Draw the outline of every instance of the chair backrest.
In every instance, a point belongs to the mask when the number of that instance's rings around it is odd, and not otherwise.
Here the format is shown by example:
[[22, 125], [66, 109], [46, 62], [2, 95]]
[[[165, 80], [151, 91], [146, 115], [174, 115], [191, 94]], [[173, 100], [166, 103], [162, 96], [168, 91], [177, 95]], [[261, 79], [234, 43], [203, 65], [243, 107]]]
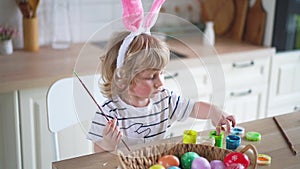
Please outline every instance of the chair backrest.
[[[54, 133], [55, 145], [56, 160], [60, 160], [59, 149], [58, 137], [57, 132], [76, 124], [82, 124], [81, 129], [83, 133], [87, 132], [88, 127], [85, 122], [91, 121], [97, 110], [97, 106], [96, 105], [80, 83], [78, 79], [75, 77], [73, 78], [69, 78], [61, 79], [52, 84], [48, 91], [47, 96], [47, 104], [48, 120], [49, 130]], [[84, 76], [80, 77], [96, 100], [100, 105], [104, 99], [101, 94], [98, 85], [99, 75], [91, 75], [89, 76]]]

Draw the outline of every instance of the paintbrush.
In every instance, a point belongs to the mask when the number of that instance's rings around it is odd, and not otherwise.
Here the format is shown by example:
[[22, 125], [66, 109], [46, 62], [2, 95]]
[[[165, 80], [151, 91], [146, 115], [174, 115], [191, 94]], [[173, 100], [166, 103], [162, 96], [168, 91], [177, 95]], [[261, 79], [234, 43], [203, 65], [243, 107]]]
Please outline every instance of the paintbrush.
[[273, 119], [280, 130], [282, 134], [287, 142], [289, 146], [289, 147], [295, 156], [296, 154], [297, 156], [297, 152], [293, 144], [286, 133], [283, 129], [282, 127], [276, 118], [277, 117], [273, 117]]
[[[100, 111], [104, 116], [107, 121], [109, 121], [109, 120], [106, 114], [105, 114], [100, 106], [95, 99], [86, 86], [80, 78], [78, 74], [74, 71], [75, 76], [77, 77], [81, 84], [92, 99], [93, 101], [97, 106]], [[122, 142], [128, 150], [129, 151], [131, 151], [129, 147], [125, 142], [123, 139], [121, 140]]]

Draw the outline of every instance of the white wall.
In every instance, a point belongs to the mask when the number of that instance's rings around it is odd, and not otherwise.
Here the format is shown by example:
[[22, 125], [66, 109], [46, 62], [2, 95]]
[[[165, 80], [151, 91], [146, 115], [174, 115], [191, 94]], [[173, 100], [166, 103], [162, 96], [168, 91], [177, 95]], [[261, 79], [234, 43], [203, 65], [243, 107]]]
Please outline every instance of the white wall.
[[[70, 11], [69, 9], [71, 28], [72, 42], [84, 42], [94, 33], [100, 28], [104, 25], [112, 21], [121, 17], [121, 0], [66, 0], [64, 1], [69, 1], [70, 5]], [[22, 48], [23, 44], [22, 20], [22, 16], [20, 11], [15, 0], [0, 0], [0, 24], [13, 26], [18, 28], [20, 34], [14, 40], [14, 48]], [[53, 5], [56, 0], [40, 0], [40, 4], [38, 9], [39, 29], [39, 39], [40, 45], [44, 45], [51, 44], [52, 39], [53, 35]], [[174, 9], [174, 5], [179, 6], [182, 10], [181, 17], [184, 17], [187, 7], [182, 4], [192, 3], [197, 4], [197, 0], [189, 0], [185, 1], [179, 0], [170, 0], [166, 2], [167, 8], [167, 12], [170, 13], [175, 14]], [[150, 8], [153, 1], [151, 0], [142, 0], [144, 7], [146, 13]], [[199, 16], [196, 8], [193, 16]], [[64, 0], [58, 0], [63, 2]]]
[[[71, 31], [72, 42], [84, 42], [101, 27], [110, 22], [121, 17], [121, 0], [57, 0], [59, 1], [70, 1], [70, 11], [69, 9], [71, 24]], [[14, 48], [22, 48], [23, 44], [22, 20], [22, 16], [16, 2], [17, 0], [0, 0], [0, 24], [3, 25], [7, 24], [18, 28], [20, 34], [14, 40]], [[39, 27], [39, 40], [41, 46], [51, 44], [53, 35], [53, 4], [56, 0], [40, 0], [40, 5], [38, 9]], [[189, 20], [195, 22], [200, 20], [200, 16], [198, 0], [166, 0], [164, 6], [167, 12]], [[270, 46], [272, 38], [274, 14], [275, 8], [276, 0], [263, 0], [263, 5], [267, 12], [267, 24], [265, 34], [264, 45]], [[149, 10], [153, 0], [142, 0], [146, 12]], [[189, 14], [188, 9], [189, 3], [193, 7], [192, 14]], [[174, 11], [176, 7], [179, 7], [179, 12]], [[253, 4], [254, 0], [250, 0], [250, 3]], [[166, 21], [166, 23], [173, 21]]]

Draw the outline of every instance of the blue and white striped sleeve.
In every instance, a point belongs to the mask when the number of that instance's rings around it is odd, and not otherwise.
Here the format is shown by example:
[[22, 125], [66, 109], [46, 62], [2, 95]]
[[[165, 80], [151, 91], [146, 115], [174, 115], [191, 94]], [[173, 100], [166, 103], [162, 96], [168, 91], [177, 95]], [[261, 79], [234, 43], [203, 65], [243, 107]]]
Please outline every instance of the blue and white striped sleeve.
[[171, 91], [166, 91], [169, 92], [169, 106], [170, 110], [169, 119], [172, 121], [183, 121], [188, 118], [190, 114], [192, 111], [194, 105], [194, 101], [191, 100], [187, 98], [185, 98]]

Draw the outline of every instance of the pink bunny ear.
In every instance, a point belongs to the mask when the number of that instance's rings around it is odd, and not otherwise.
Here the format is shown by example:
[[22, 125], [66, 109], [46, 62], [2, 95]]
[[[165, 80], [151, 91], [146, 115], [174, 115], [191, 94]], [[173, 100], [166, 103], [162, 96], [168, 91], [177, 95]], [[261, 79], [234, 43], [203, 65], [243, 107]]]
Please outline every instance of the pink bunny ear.
[[140, 27], [142, 23], [143, 19], [143, 9], [142, 5], [141, 0], [122, 0], [123, 12], [123, 23], [126, 29], [132, 32], [136, 32]]
[[155, 0], [149, 12], [145, 18], [144, 27], [148, 31], [150, 31], [151, 27], [155, 24], [156, 20], [157, 20], [158, 14], [162, 5], [165, 1], [166, 0]]

